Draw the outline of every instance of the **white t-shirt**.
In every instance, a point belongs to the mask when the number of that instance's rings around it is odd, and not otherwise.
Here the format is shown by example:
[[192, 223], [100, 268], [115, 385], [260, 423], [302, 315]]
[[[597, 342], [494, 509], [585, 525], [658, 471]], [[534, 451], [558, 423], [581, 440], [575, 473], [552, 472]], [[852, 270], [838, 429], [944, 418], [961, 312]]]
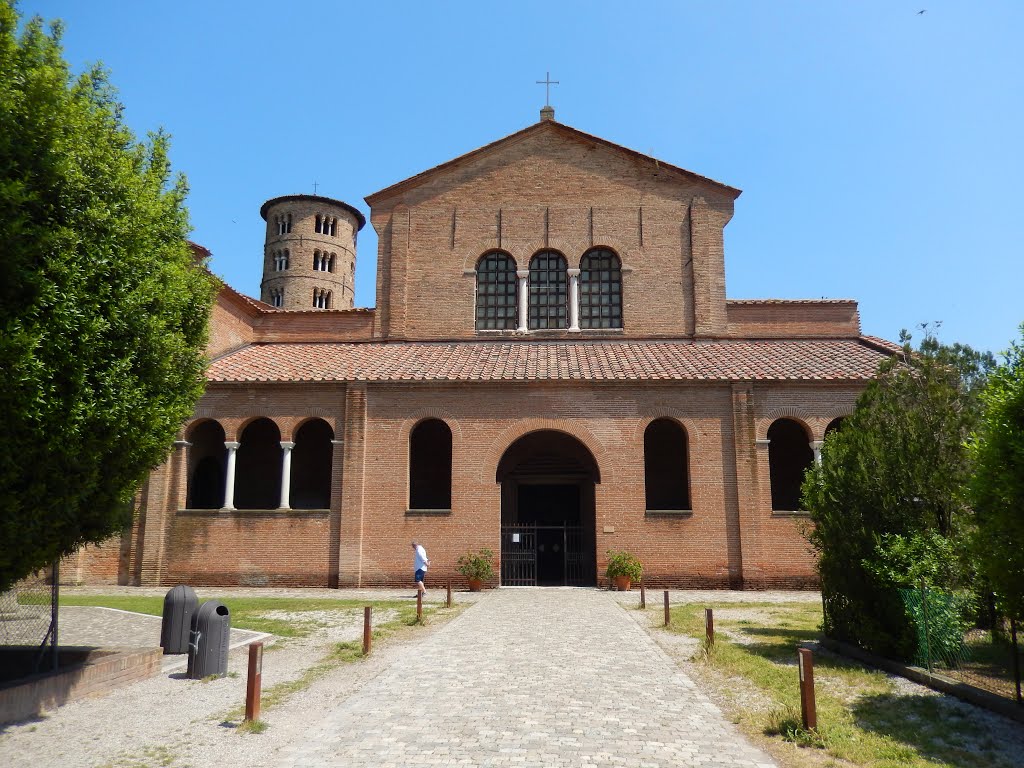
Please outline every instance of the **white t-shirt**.
[[417, 545], [415, 552], [415, 559], [414, 570], [422, 570], [426, 571], [428, 566], [428, 559], [424, 547], [421, 545]]

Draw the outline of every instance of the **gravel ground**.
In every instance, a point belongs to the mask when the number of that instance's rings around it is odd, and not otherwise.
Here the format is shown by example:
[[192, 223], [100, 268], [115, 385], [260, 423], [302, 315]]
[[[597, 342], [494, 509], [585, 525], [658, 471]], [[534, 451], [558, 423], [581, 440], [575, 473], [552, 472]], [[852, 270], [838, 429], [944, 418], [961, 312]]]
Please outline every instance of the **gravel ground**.
[[[381, 672], [399, 647], [423, 636], [433, 628], [429, 625], [423, 630], [381, 644], [366, 661], [341, 666], [283, 704], [264, 712], [262, 719], [271, 727], [259, 736], [240, 733], [226, 717], [244, 704], [248, 649], [243, 646], [229, 653], [229, 676], [206, 682], [185, 679], [180, 669], [96, 697], [72, 702], [33, 721], [0, 727], [0, 760], [5, 768], [77, 768], [82, 767], [125, 768], [208, 766], [243, 768], [265, 765], [266, 755], [303, 733], [317, 717]], [[308, 636], [277, 642], [269, 636], [263, 663], [263, 691], [280, 682], [295, 680], [324, 657], [334, 643], [362, 638], [362, 611], [295, 612], [294, 618], [316, 626]], [[198, 590], [200, 596], [323, 597], [367, 600], [404, 599], [415, 602], [412, 590], [325, 590], [230, 589], [210, 588]], [[100, 609], [73, 608], [83, 626], [82, 611], [96, 611], [133, 617], [142, 635], [134, 645], [152, 645], [152, 618]], [[166, 589], [124, 588], [61, 588], [67, 594], [166, 594]], [[487, 594], [456, 593], [457, 604], [472, 603]], [[444, 603], [444, 590], [430, 590], [428, 604]], [[270, 611], [276, 618], [292, 618], [288, 612]], [[376, 614], [375, 622], [385, 621], [388, 615]]]

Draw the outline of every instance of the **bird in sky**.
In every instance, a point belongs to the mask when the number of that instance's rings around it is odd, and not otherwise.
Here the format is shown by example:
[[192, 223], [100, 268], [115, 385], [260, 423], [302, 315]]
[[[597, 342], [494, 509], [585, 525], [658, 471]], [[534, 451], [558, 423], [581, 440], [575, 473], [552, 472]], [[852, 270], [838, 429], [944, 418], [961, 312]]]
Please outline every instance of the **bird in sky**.
[[922, 15], [926, 13], [927, 11], [927, 9], [922, 9], [917, 12], [917, 15]]

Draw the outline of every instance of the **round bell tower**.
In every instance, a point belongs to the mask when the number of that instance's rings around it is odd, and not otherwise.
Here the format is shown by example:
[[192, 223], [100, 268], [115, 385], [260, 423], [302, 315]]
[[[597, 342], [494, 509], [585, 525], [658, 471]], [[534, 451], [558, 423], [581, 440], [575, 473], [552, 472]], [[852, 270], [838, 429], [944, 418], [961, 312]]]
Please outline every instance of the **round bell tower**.
[[341, 201], [317, 195], [289, 195], [270, 199], [261, 206], [260, 213], [267, 223], [260, 299], [264, 302], [286, 310], [349, 309], [353, 308], [357, 232], [365, 225], [365, 216], [355, 208]]

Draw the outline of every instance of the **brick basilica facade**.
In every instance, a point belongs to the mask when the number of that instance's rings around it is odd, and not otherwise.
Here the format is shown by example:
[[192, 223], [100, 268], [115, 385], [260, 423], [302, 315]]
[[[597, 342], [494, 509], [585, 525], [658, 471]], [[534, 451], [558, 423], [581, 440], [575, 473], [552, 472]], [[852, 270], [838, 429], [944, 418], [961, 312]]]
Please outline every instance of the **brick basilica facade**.
[[366, 197], [378, 238], [376, 308], [353, 308], [357, 232], [367, 223], [361, 211], [345, 203], [312, 194], [274, 198], [260, 209], [267, 225], [260, 301], [223, 287], [212, 313], [207, 390], [165, 462], [140, 490], [137, 522], [120, 537], [72, 556], [62, 572], [67, 580], [149, 585], [365, 586], [411, 584], [411, 539], [422, 541], [431, 557], [430, 581], [456, 580], [455, 560], [467, 550], [491, 549], [502, 585], [601, 585], [608, 550], [627, 550], [642, 559], [648, 584], [672, 586], [808, 586], [816, 581], [813, 556], [800, 532], [799, 483], [828, 432], [850, 411], [882, 359], [897, 349], [888, 341], [862, 336], [855, 301], [727, 300], [722, 237], [741, 191], [560, 124], [546, 107], [539, 123]]

